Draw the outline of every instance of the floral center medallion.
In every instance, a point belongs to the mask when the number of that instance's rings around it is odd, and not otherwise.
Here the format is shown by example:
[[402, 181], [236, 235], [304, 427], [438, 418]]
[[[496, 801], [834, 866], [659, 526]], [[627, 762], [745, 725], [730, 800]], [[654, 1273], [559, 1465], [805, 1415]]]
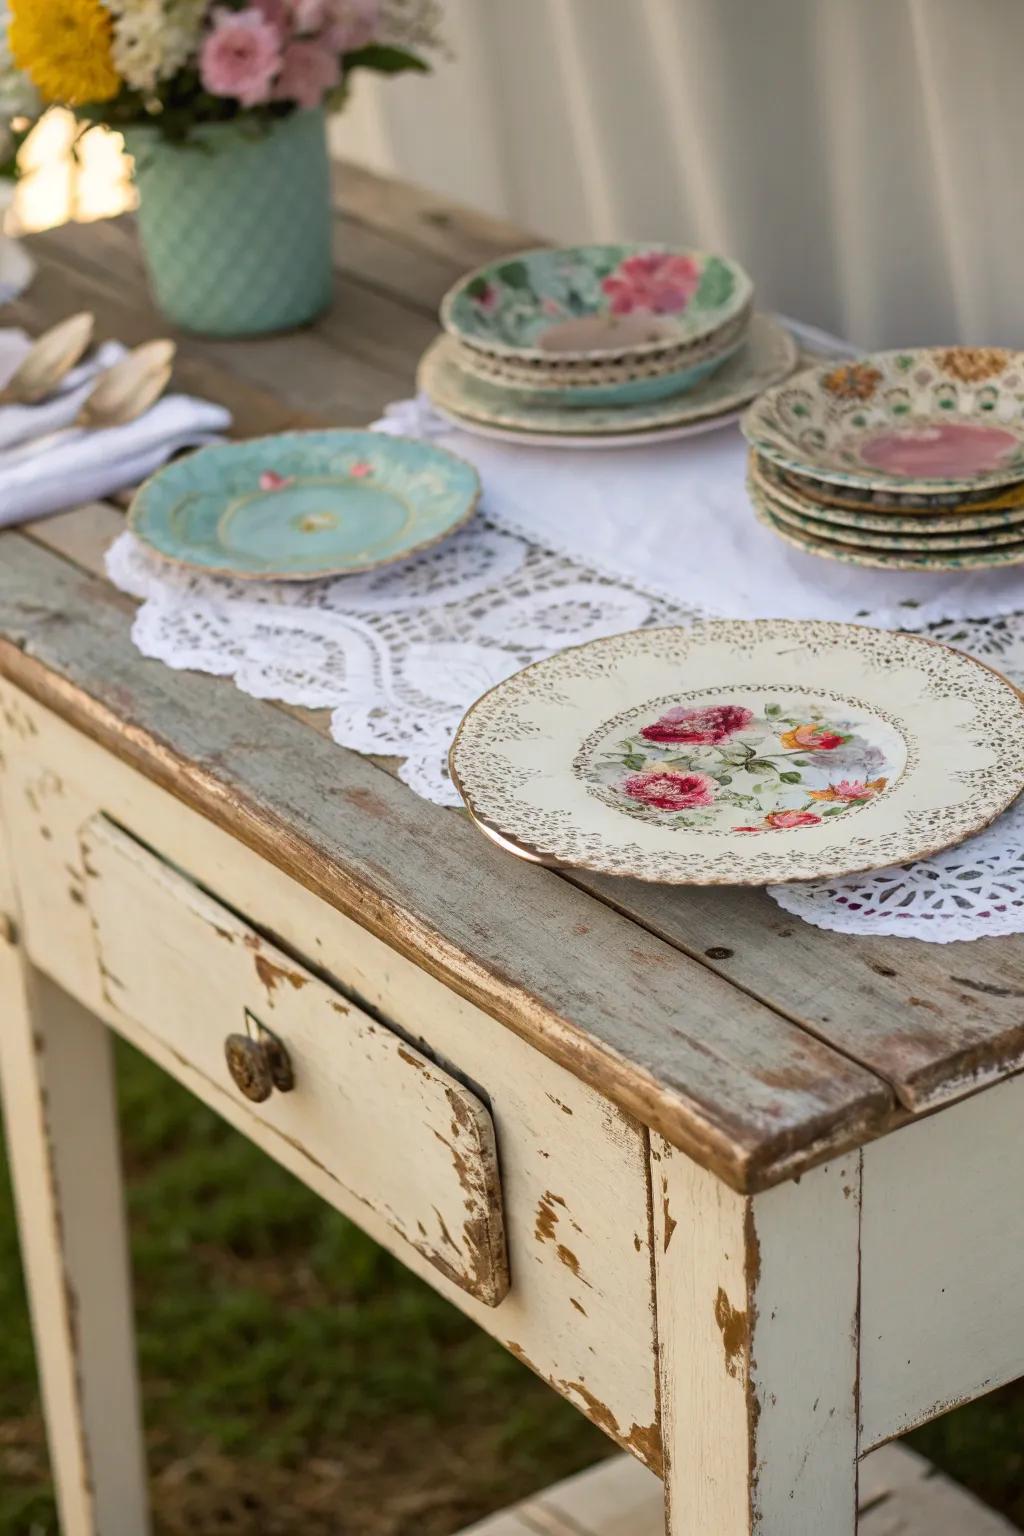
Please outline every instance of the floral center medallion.
[[651, 700], [606, 722], [585, 741], [574, 761], [574, 772], [597, 798], [627, 814], [661, 825], [725, 834], [791, 830], [819, 825], [864, 808], [894, 785], [907, 764], [910, 750], [901, 730], [877, 711], [857, 701], [789, 686], [710, 690]]

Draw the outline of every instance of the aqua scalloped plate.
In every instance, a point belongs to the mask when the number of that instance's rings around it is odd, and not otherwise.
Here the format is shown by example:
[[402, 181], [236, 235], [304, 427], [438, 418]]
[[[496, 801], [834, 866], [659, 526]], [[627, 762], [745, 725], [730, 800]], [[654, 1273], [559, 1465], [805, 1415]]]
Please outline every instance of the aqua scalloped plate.
[[188, 567], [241, 579], [295, 581], [358, 573], [402, 560], [450, 535], [472, 516], [480, 491], [476, 469], [447, 451], [422, 441], [363, 431], [324, 431], [290, 433], [204, 448], [161, 469], [140, 488], [129, 511], [129, 523], [137, 538], [162, 557]]

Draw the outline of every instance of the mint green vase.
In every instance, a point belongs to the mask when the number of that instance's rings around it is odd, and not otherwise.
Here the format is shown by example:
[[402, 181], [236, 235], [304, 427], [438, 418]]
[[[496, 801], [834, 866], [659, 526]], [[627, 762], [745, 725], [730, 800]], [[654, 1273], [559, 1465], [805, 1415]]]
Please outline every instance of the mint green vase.
[[297, 111], [265, 128], [248, 119], [199, 126], [184, 144], [170, 143], [147, 125], [125, 133], [140, 197], [138, 221], [143, 254], [158, 307], [177, 327], [202, 334], [239, 337], [289, 329], [309, 321], [327, 306], [331, 292], [331, 214], [325, 114], [319, 110]]

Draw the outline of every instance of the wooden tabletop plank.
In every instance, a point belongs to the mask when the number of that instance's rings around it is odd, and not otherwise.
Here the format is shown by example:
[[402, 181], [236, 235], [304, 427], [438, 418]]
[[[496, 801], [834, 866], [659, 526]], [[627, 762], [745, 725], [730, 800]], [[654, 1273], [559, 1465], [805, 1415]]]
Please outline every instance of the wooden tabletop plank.
[[665, 943], [550, 872], [510, 860], [476, 834], [466, 820], [422, 800], [365, 760], [336, 746], [280, 711], [247, 697], [224, 680], [170, 669], [141, 657], [130, 642], [131, 602], [17, 532], [7, 532], [0, 553], [0, 673], [460, 992], [740, 1189], [764, 1187], [841, 1147], [864, 1141], [886, 1126], [893, 1099], [885, 1084]]

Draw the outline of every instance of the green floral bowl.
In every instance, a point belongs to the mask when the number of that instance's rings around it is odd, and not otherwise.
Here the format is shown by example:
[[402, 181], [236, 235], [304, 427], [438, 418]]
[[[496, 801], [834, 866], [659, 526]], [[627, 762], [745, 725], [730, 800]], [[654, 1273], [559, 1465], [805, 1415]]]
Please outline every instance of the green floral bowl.
[[464, 346], [548, 375], [580, 373], [616, 357], [651, 363], [664, 356], [666, 369], [684, 367], [686, 350], [703, 343], [750, 311], [753, 283], [738, 264], [718, 255], [657, 245], [601, 244], [530, 250], [481, 267], [460, 281], [444, 298], [441, 308], [442, 325]]

